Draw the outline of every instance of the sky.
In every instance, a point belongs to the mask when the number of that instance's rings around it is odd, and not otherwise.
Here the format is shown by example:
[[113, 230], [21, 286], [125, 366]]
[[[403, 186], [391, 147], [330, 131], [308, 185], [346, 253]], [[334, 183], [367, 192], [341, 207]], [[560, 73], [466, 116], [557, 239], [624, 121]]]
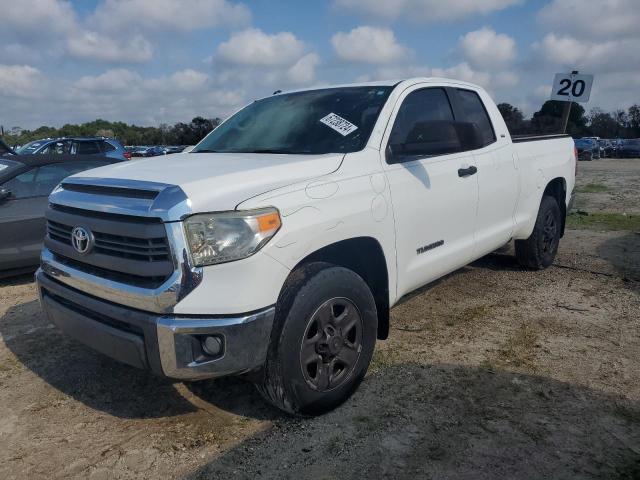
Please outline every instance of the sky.
[[0, 0], [3, 21], [0, 30], [0, 126], [30, 128], [86, 122], [98, 118], [150, 126], [189, 120], [196, 116], [225, 118], [250, 101], [283, 90], [374, 80], [400, 79], [421, 76], [442, 76], [473, 82], [486, 88], [497, 102], [510, 102], [530, 116], [549, 96], [554, 73], [575, 70], [596, 75], [587, 111], [596, 106], [610, 112], [640, 101], [640, 0], [245, 0]]

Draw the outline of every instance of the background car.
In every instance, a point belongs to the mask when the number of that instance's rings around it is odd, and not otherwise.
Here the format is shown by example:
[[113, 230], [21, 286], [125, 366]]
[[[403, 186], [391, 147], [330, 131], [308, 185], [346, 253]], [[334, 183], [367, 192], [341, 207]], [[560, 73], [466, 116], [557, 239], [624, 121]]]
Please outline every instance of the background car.
[[163, 147], [157, 146], [146, 146], [144, 147], [140, 147], [133, 151], [132, 154], [133, 157], [150, 157], [162, 155], [165, 155], [165, 151]]
[[618, 149], [618, 156], [622, 158], [640, 158], [640, 139], [624, 139], [621, 145]]
[[578, 160], [584, 160], [588, 161], [600, 158], [600, 149], [597, 143], [594, 139], [588, 138], [582, 138], [574, 140], [574, 141], [578, 154]]
[[613, 145], [611, 141], [607, 139], [601, 139], [597, 142], [600, 148], [601, 156], [602, 158], [613, 157], [614, 150]]
[[11, 275], [34, 269], [39, 264], [39, 257], [45, 233], [45, 222], [44, 213], [47, 207], [49, 194], [67, 176], [89, 169], [114, 163], [124, 160], [103, 156], [99, 157], [92, 155], [50, 155], [14, 155], [10, 157], [0, 157], [0, 277]]
[[109, 157], [118, 160], [130, 160], [131, 154], [126, 151], [119, 141], [112, 138], [104, 137], [65, 137], [63, 138], [36, 140], [28, 143], [19, 148], [16, 153], [21, 155], [36, 154], [63, 155], [99, 155]]

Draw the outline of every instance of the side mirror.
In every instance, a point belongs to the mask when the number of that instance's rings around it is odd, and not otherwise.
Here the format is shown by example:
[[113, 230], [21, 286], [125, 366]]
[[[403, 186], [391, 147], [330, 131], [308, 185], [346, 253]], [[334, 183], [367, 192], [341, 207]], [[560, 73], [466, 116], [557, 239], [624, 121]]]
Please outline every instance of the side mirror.
[[1, 189], [0, 187], [0, 202], [2, 202], [8, 199], [11, 195], [11, 191], [7, 189], [2, 187]]

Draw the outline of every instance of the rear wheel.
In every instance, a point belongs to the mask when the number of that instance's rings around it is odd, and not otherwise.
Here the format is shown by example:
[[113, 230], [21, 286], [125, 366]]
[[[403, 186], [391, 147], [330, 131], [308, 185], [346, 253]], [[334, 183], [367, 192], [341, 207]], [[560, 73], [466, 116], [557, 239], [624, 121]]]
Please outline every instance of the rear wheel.
[[552, 264], [557, 253], [561, 232], [562, 224], [561, 211], [555, 198], [548, 196], [543, 196], [533, 232], [529, 238], [525, 240], [515, 240], [515, 246], [516, 256], [519, 263], [523, 266], [530, 269], [539, 270], [546, 268]]
[[290, 413], [306, 415], [320, 414], [336, 407], [346, 400], [355, 390], [363, 379], [372, 357], [377, 335], [377, 316], [374, 298], [368, 286], [360, 276], [348, 269], [321, 262], [315, 262], [303, 266], [292, 273], [280, 296], [276, 309], [276, 317], [267, 360], [257, 387], [262, 396], [275, 406]]

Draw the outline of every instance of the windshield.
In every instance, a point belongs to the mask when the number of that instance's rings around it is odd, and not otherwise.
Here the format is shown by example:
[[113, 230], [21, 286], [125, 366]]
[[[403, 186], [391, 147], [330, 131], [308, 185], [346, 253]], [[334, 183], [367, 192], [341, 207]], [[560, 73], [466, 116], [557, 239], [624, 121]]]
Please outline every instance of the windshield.
[[365, 146], [378, 116], [393, 87], [345, 87], [276, 95], [253, 102], [214, 130], [193, 149], [191, 153], [204, 152], [235, 152], [305, 154], [342, 153], [361, 150]]
[[576, 146], [580, 146], [587, 147], [593, 146], [593, 144], [591, 140], [587, 139], [579, 139], [575, 141]]
[[32, 141], [22, 146], [16, 150], [16, 153], [21, 154], [32, 154], [47, 142], [45, 141]]

